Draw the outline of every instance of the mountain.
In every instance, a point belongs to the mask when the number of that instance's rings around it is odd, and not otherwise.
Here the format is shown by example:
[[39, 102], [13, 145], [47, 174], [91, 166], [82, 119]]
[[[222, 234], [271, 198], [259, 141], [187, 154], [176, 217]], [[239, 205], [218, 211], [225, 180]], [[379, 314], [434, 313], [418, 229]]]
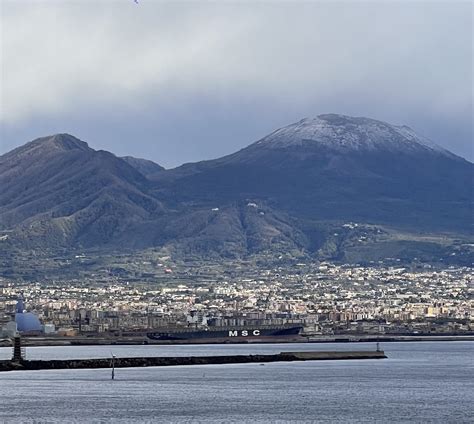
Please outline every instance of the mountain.
[[366, 118], [356, 118], [340, 115], [331, 114], [303, 120], [278, 130], [240, 151], [220, 159], [185, 165], [156, 176], [156, 191], [165, 195], [179, 193], [179, 199], [212, 204], [247, 199], [256, 200], [300, 218], [317, 220], [370, 222], [412, 228], [468, 230], [471, 225], [473, 164], [432, 143], [405, 126], [401, 127]]
[[139, 172], [146, 177], [152, 177], [156, 174], [164, 170], [165, 168], [154, 162], [150, 160], [143, 159], [130, 156], [125, 156], [120, 158], [129, 164]]
[[327, 259], [352, 262], [377, 261], [385, 257], [466, 263], [473, 262], [469, 241], [472, 229], [472, 186], [474, 165], [429, 141], [406, 126], [397, 126], [371, 119], [328, 114], [306, 119], [279, 129], [236, 153], [214, 160], [188, 164], [167, 171], [151, 161], [129, 157], [119, 158], [108, 152], [95, 150], [73, 136], [61, 134], [37, 139], [0, 157], [0, 254], [30, 249], [95, 248], [95, 252], [153, 247], [175, 257], [239, 258], [257, 255]]
[[68, 134], [58, 134], [53, 136], [39, 138], [0, 157], [0, 229], [14, 231], [9, 237], [15, 237], [17, 242], [32, 246], [79, 245], [92, 246], [104, 244], [121, 232], [126, 230], [128, 225], [137, 220], [145, 219], [160, 212], [162, 208], [160, 202], [148, 194], [148, 180], [129, 164], [106, 151], [95, 151], [84, 142]]

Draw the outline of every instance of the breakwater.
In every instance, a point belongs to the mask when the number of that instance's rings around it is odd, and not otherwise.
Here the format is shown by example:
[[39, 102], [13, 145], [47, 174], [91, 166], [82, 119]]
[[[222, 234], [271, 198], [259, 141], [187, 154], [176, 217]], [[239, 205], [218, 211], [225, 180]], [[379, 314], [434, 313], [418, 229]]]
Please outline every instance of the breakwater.
[[[382, 359], [386, 357], [383, 351], [349, 351], [347, 352], [282, 352], [278, 354], [266, 355], [236, 355], [214, 356], [166, 357], [147, 357], [115, 358], [114, 363], [115, 368], [136, 367], [148, 367], [171, 366], [223, 364], [258, 363], [303, 361], [320, 360], [345, 360], [368, 359]], [[0, 371], [25, 370], [64, 369], [76, 369], [111, 368], [111, 358], [101, 358], [99, 359], [55, 360], [23, 360], [18, 362], [10, 361], [0, 361]]]

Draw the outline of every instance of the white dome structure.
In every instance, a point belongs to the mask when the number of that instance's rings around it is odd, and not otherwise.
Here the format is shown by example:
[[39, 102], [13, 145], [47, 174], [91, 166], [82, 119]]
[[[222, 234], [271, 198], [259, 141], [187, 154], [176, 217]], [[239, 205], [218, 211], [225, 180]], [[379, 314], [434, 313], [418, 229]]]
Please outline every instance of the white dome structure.
[[26, 312], [22, 313], [15, 313], [15, 323], [16, 321], [18, 332], [42, 331], [42, 326], [37, 316], [30, 312]]
[[37, 316], [33, 313], [24, 311], [24, 302], [21, 296], [18, 300], [16, 307], [15, 321], [17, 325], [17, 330], [20, 332], [31, 332], [42, 331], [42, 326]]

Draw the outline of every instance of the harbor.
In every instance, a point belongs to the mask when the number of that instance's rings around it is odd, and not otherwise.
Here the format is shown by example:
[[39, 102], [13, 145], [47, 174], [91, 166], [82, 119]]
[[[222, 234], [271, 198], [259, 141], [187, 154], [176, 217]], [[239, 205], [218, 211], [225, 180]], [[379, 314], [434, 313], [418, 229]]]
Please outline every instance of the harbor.
[[[158, 345], [151, 351], [144, 346], [135, 353], [126, 354], [123, 350], [108, 353], [104, 356], [105, 350], [96, 357], [91, 356], [77, 357], [55, 357], [51, 348], [35, 348], [39, 349], [49, 349], [49, 353], [40, 358], [34, 356], [30, 357], [21, 337], [15, 337], [12, 341], [11, 355], [9, 359], [0, 360], [0, 371], [29, 370], [66, 369], [122, 368], [175, 366], [192, 365], [206, 365], [260, 363], [306, 361], [341, 360], [383, 359], [387, 357], [377, 342], [375, 351], [372, 347], [366, 350], [323, 350], [318, 351], [297, 349], [290, 351], [275, 351], [282, 346], [275, 343], [273, 350], [262, 351], [254, 350], [241, 351], [233, 350], [220, 350], [216, 349], [204, 355], [195, 350], [178, 353], [160, 351]], [[70, 346], [72, 356], [82, 347]]]

